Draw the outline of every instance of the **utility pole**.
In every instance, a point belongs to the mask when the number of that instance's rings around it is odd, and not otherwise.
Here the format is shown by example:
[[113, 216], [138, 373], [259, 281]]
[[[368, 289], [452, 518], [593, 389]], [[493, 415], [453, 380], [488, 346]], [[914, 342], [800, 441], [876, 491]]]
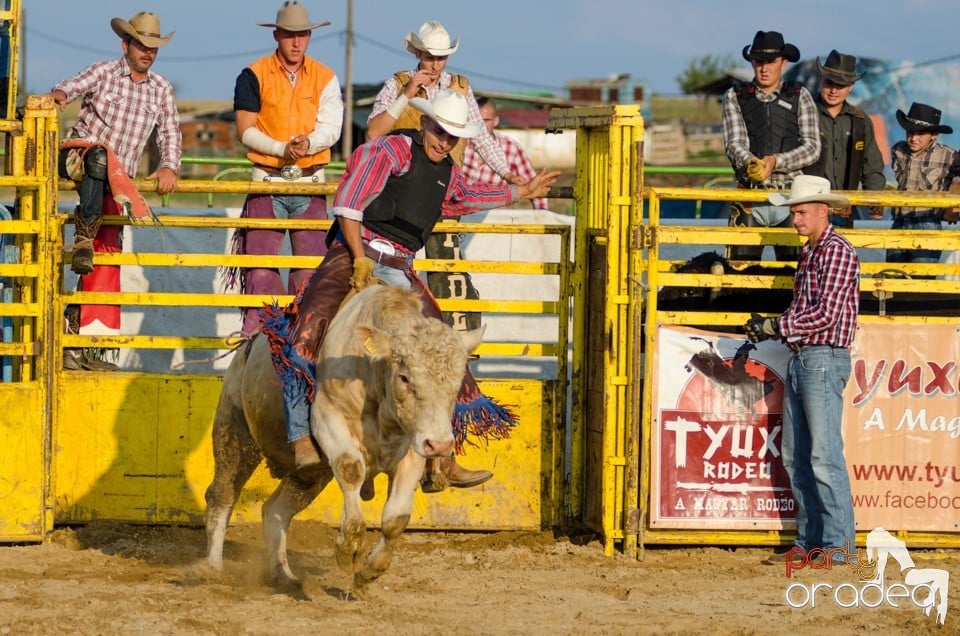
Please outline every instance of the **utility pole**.
[[353, 150], [353, 103], [352, 58], [353, 32], [353, 0], [347, 0], [347, 20], [346, 41], [344, 86], [344, 128], [341, 140], [343, 159], [347, 159]]

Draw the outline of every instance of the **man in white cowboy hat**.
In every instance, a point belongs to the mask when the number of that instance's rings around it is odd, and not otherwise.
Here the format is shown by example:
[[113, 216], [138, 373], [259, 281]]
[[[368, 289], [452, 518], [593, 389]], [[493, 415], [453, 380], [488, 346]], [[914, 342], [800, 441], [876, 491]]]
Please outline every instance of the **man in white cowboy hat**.
[[[449, 154], [460, 139], [476, 138], [483, 125], [469, 120], [469, 107], [462, 93], [442, 91], [433, 101], [415, 97], [410, 104], [421, 113], [420, 130], [406, 130], [372, 140], [353, 150], [333, 202], [334, 225], [328, 234], [329, 252], [290, 306], [283, 309], [263, 308], [264, 332], [271, 341], [274, 363], [282, 384], [288, 432], [305, 436], [309, 433], [309, 394], [313, 383], [313, 360], [303, 356], [319, 350], [328, 323], [350, 290], [362, 290], [374, 276], [390, 284], [419, 291], [426, 315], [440, 319], [441, 314], [435, 300], [413, 268], [414, 255], [422, 246], [438, 221], [545, 195], [560, 173], [543, 171], [523, 186], [467, 184]], [[513, 415], [481, 394], [468, 367], [458, 401], [454, 430], [459, 445], [465, 437], [468, 422], [472, 430], [488, 426], [492, 436], [505, 435], [514, 423]], [[451, 458], [437, 461], [435, 468], [444, 475], [439, 483], [429, 478], [422, 488], [432, 493], [446, 486], [471, 487], [491, 479], [491, 471], [467, 471]], [[306, 454], [297, 453], [298, 475], [308, 480], [320, 457], [306, 463]]]
[[[948, 191], [955, 177], [960, 176], [960, 155], [952, 148], [937, 141], [939, 133], [950, 134], [954, 131], [951, 126], [941, 124], [941, 111], [930, 105], [914, 102], [906, 115], [901, 109], [896, 112], [897, 120], [906, 133], [906, 140], [897, 142], [891, 149], [892, 164], [899, 191]], [[942, 228], [942, 221], [957, 223], [958, 215], [954, 209], [902, 207], [892, 209], [893, 217], [892, 229], [921, 229], [938, 230]], [[936, 263], [940, 261], [941, 251], [924, 249], [889, 249], [886, 255], [887, 262], [903, 263], [907, 262]]]
[[[796, 46], [785, 42], [781, 33], [774, 31], [757, 31], [752, 44], [744, 47], [742, 54], [754, 69], [755, 77], [751, 83], [737, 83], [724, 94], [722, 109], [722, 124], [725, 149], [740, 187], [752, 189], [785, 189], [803, 169], [816, 161], [820, 153], [816, 106], [808, 90], [796, 82], [783, 82], [782, 77], [788, 63], [798, 61], [800, 54]], [[789, 213], [786, 209], [751, 203], [735, 203], [731, 205], [729, 224], [733, 226], [789, 227]], [[764, 250], [762, 246], [730, 246], [728, 256], [733, 259], [760, 259]], [[796, 260], [797, 249], [789, 246], [775, 246], [777, 260]]]
[[[81, 275], [80, 288], [87, 291], [119, 291], [119, 270], [114, 267], [93, 266], [94, 247], [99, 251], [119, 251], [120, 226], [100, 228], [105, 204], [107, 213], [119, 214], [112, 195], [107, 180], [108, 154], [114, 154], [128, 177], [135, 177], [148, 139], [155, 130], [160, 159], [159, 169], [148, 177], [157, 179], [156, 193], [166, 195], [176, 189], [181, 155], [181, 133], [177, 108], [171, 83], [151, 69], [159, 49], [170, 41], [173, 31], [163, 36], [158, 15], [141, 11], [127, 21], [118, 17], [111, 20], [111, 28], [121, 38], [122, 58], [94, 63], [75, 76], [58, 83], [51, 91], [52, 98], [61, 109], [76, 99], [81, 99], [80, 113], [64, 142], [82, 141], [89, 144], [82, 153], [75, 148], [61, 150], [59, 170], [61, 175], [78, 181], [79, 203], [75, 216], [75, 243], [71, 270]], [[79, 329], [91, 328], [101, 334], [119, 332], [120, 308], [103, 319], [111, 324], [88, 324], [87, 311], [97, 308], [84, 306], [80, 310]], [[65, 368], [116, 368], [68, 349], [64, 359]]]
[[[236, 80], [234, 99], [237, 138], [247, 147], [247, 157], [253, 162], [252, 179], [258, 181], [321, 183], [324, 179], [323, 168], [331, 160], [331, 147], [340, 139], [344, 110], [339, 80], [331, 69], [306, 54], [313, 30], [331, 23], [312, 23], [305, 7], [295, 0], [287, 0], [279, 8], [275, 21], [257, 25], [272, 28], [277, 50], [245, 67]], [[242, 218], [286, 218], [327, 220], [326, 196], [249, 194], [243, 205]], [[295, 293], [310, 274], [311, 269], [291, 269], [285, 286], [278, 269], [259, 267], [242, 270], [238, 279], [242, 293], [278, 296]], [[265, 228], [236, 230], [232, 246], [236, 254], [279, 255], [286, 231]], [[323, 256], [326, 251], [324, 231], [303, 229], [290, 231], [291, 252], [298, 256]], [[259, 328], [258, 308], [244, 308], [242, 333], [249, 335]], [[237, 281], [236, 271], [228, 270], [225, 279], [228, 289]]]
[[[404, 42], [405, 48], [417, 58], [418, 62], [416, 69], [397, 72], [387, 80], [378, 94], [368, 121], [367, 137], [373, 139], [386, 134], [393, 130], [408, 128], [418, 129], [420, 120], [419, 113], [409, 105], [410, 100], [416, 97], [432, 100], [443, 90], [450, 89], [463, 94], [469, 104], [469, 122], [483, 123], [472, 88], [466, 77], [445, 71], [448, 59], [459, 47], [459, 38], [451, 39], [447, 31], [439, 22], [431, 20], [424, 23], [417, 32], [407, 33]], [[484, 128], [473, 142], [482, 159], [499, 175], [509, 183], [520, 183], [524, 180], [512, 173], [502, 150], [491, 132]], [[459, 166], [466, 144], [461, 144], [450, 153]]]
[[[793, 299], [787, 310], [779, 317], [764, 317], [754, 314], [744, 327], [752, 342], [774, 338], [785, 343], [790, 350], [785, 383], [781, 453], [797, 506], [795, 546], [807, 551], [815, 549], [852, 551], [854, 544], [854, 521], [849, 477], [843, 452], [842, 425], [843, 392], [851, 371], [849, 348], [855, 336], [859, 307], [859, 260], [855, 249], [830, 224], [830, 208], [849, 206], [848, 198], [831, 192], [829, 181], [821, 177], [800, 174], [793, 180], [789, 197], [779, 193], [767, 195], [771, 204], [789, 206], [792, 222], [798, 233], [808, 239], [802, 249], [794, 282]], [[766, 562], [783, 563], [787, 550], [779, 548]]]
[[[459, 38], [452, 39], [446, 29], [438, 21], [430, 20], [423, 23], [418, 31], [408, 33], [404, 40], [404, 47], [417, 58], [418, 63], [416, 69], [394, 73], [386, 82], [378, 94], [368, 121], [367, 135], [370, 140], [400, 129], [418, 129], [420, 125], [420, 113], [410, 105], [410, 100], [416, 97], [432, 100], [443, 90], [453, 90], [465, 96], [469, 107], [469, 121], [482, 124], [482, 117], [470, 84], [465, 76], [448, 73], [445, 69], [449, 58], [459, 47]], [[497, 175], [508, 183], [523, 184], [527, 179], [512, 171], [503, 149], [492, 132], [485, 128], [470, 143], [482, 161]], [[478, 299], [479, 295], [468, 272], [430, 272], [427, 277], [431, 291], [437, 298]], [[437, 259], [458, 259], [460, 252], [460, 236], [456, 234], [437, 234], [428, 238], [425, 247], [426, 257]], [[480, 326], [479, 312], [444, 312], [444, 320], [459, 329], [473, 329]], [[462, 167], [462, 160], [468, 144], [464, 141], [455, 146], [450, 154], [457, 165]]]
[[[856, 57], [832, 50], [822, 65], [819, 56], [816, 61], [821, 77], [820, 91], [815, 99], [819, 117], [818, 123], [821, 145], [820, 157], [814, 164], [803, 169], [803, 173], [826, 177], [833, 189], [878, 191], [886, 188], [886, 178], [883, 173], [883, 159], [877, 143], [872, 120], [861, 110], [847, 101], [856, 81], [862, 78], [864, 74], [856, 74]], [[849, 209], [845, 213], [835, 215], [831, 222], [838, 227], [853, 227], [853, 215]], [[882, 218], [883, 208], [878, 207], [870, 210], [870, 218]]]

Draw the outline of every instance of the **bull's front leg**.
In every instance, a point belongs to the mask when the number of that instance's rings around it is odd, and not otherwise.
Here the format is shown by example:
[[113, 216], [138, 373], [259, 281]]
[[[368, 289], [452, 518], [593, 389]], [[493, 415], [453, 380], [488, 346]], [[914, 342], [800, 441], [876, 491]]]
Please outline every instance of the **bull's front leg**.
[[398, 464], [382, 514], [381, 523], [381, 534], [377, 542], [366, 556], [361, 567], [356, 570], [354, 576], [354, 593], [361, 598], [367, 586], [386, 571], [400, 537], [408, 525], [413, 505], [413, 498], [423, 471], [425, 462], [424, 458], [410, 450]]
[[366, 476], [366, 464], [345, 417], [337, 410], [324, 403], [319, 393], [313, 409], [314, 425], [314, 434], [325, 454], [330, 459], [333, 472], [343, 495], [343, 513], [340, 530], [336, 546], [337, 561], [342, 570], [352, 572], [357, 567], [364, 541], [366, 528], [360, 508], [360, 490]]

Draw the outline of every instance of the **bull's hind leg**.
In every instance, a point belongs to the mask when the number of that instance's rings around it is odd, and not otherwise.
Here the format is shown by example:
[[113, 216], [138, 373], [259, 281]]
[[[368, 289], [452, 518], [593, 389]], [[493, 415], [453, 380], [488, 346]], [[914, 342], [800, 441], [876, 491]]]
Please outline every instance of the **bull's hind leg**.
[[222, 550], [232, 510], [243, 487], [261, 461], [260, 451], [250, 434], [241, 407], [232, 404], [227, 395], [222, 395], [217, 411], [213, 428], [213, 449], [215, 464], [215, 475], [205, 494], [206, 505], [205, 520], [209, 564], [217, 570], [223, 570]]
[[287, 556], [287, 539], [291, 519], [310, 504], [330, 481], [333, 478], [328, 466], [324, 463], [324, 470], [316, 481], [311, 485], [307, 486], [290, 476], [284, 478], [277, 489], [265, 503], [262, 510], [263, 531], [268, 552], [269, 576], [271, 583], [279, 585], [299, 585], [299, 581], [290, 568]]

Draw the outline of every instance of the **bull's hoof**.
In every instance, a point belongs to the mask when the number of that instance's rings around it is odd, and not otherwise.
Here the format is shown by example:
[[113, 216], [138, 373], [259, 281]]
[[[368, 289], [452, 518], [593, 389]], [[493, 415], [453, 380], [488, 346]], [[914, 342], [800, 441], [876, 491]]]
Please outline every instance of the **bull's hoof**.
[[311, 600], [304, 590], [302, 582], [298, 579], [291, 579], [281, 572], [274, 572], [266, 581], [267, 585], [278, 593], [284, 594], [296, 600]]

